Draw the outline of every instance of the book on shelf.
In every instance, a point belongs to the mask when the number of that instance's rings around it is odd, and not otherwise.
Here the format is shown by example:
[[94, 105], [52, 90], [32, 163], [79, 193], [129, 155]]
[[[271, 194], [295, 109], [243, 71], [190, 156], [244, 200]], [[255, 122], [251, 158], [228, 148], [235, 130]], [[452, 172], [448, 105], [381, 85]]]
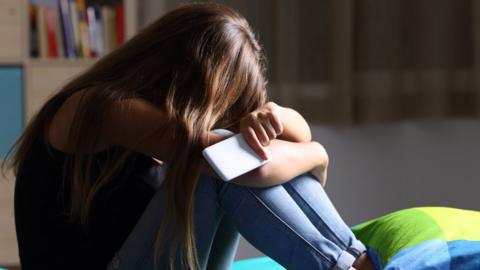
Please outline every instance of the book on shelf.
[[80, 47], [81, 49], [79, 53], [79, 56], [86, 58], [90, 58], [92, 56], [91, 54], [89, 37], [88, 22], [87, 17], [85, 0], [76, 0], [77, 12], [78, 16], [78, 20], [80, 39]]
[[59, 0], [60, 6], [59, 4], [59, 9], [61, 21], [61, 31], [64, 48], [64, 53], [66, 58], [75, 58], [76, 54], [74, 49], [73, 28], [72, 23], [70, 19], [69, 6], [69, 0]]
[[39, 55], [39, 41], [37, 21], [37, 6], [35, 5], [30, 5], [29, 12], [29, 17], [30, 37], [30, 55], [33, 57], [38, 57]]
[[123, 43], [125, 38], [124, 29], [125, 31], [124, 20], [124, 8], [123, 4], [119, 3], [121, 4], [117, 4], [115, 8], [116, 13], [116, 36], [117, 46], [121, 46]]
[[90, 50], [90, 55], [91, 57], [95, 57], [97, 56], [96, 43], [95, 44], [96, 38], [96, 24], [95, 13], [94, 8], [90, 6], [86, 8], [86, 15], [88, 31], [88, 46]]
[[102, 25], [100, 23], [101, 18], [99, 16], [98, 7], [91, 6], [87, 8], [87, 13], [89, 32], [89, 37], [91, 53], [92, 57], [96, 57], [102, 55], [103, 55], [103, 45], [101, 41], [103, 39], [103, 35], [101, 33], [101, 29]]
[[102, 16], [101, 15], [101, 7], [97, 5], [96, 4], [93, 8], [95, 17], [95, 45], [96, 53], [100, 56], [105, 54], [105, 42], [104, 38], [105, 38], [102, 20], [103, 20]]
[[77, 6], [75, 1], [70, 1], [66, 1], [69, 2], [69, 10], [70, 18], [72, 29], [73, 49], [75, 55], [79, 55], [81, 48], [80, 36], [79, 25], [78, 11]]
[[45, 7], [43, 6], [37, 6], [36, 11], [36, 19], [38, 39], [39, 57], [44, 58], [48, 57], [48, 52], [47, 33], [46, 26], [45, 11]]
[[115, 9], [112, 7], [107, 6], [103, 6], [101, 7], [102, 17], [104, 41], [105, 50], [108, 52], [114, 50], [116, 47], [116, 24]]
[[49, 7], [44, 8], [45, 13], [46, 25], [47, 37], [48, 57], [50, 58], [54, 58], [58, 56], [57, 41], [57, 32], [56, 34], [57, 29], [56, 24], [57, 24], [56, 19], [56, 11]]
[[124, 4], [120, 1], [114, 2], [110, 1], [76, 0], [50, 0], [44, 4], [39, 0], [30, 2], [29, 13], [30, 39], [30, 53], [31, 57], [49, 58], [67, 58], [71, 59], [82, 58], [95, 58], [100, 57], [108, 53], [122, 45], [125, 40], [125, 27]]
[[61, 25], [60, 12], [57, 12], [58, 8], [57, 10], [52, 9], [53, 17], [54, 15], [55, 28], [54, 32], [55, 30], [56, 39], [55, 37], [57, 49], [57, 55], [59, 58], [63, 58], [65, 55], [65, 51], [63, 43]]

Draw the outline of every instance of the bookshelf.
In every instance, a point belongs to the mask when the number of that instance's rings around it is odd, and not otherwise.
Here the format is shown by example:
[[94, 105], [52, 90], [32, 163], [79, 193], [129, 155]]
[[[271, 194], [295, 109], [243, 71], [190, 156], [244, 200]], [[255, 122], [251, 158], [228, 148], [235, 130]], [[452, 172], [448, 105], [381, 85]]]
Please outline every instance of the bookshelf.
[[[64, 83], [77, 74], [92, 65], [99, 58], [78, 58], [70, 59], [63, 57], [52, 58], [48, 57], [32, 57], [30, 53], [30, 20], [29, 15], [31, 3], [45, 2], [46, 3], [57, 2], [57, 0], [48, 0], [44, 1], [34, 0], [0, 0], [0, 37], [0, 67], [5, 66], [16, 66], [22, 67], [24, 75], [23, 78], [23, 94], [25, 100], [24, 107], [25, 116], [23, 124], [26, 124], [36, 110], [38, 110], [38, 105], [42, 103], [46, 97], [56, 90]], [[92, 0], [88, 0], [85, 4], [96, 3], [102, 4], [107, 3], [122, 3], [124, 8], [124, 30], [125, 40], [131, 37], [136, 33], [138, 26], [138, 0], [116, 0], [110, 1], [100, 0], [96, 1]]]
[[[0, 152], [4, 152], [5, 146], [13, 142], [26, 124], [49, 96], [70, 79], [94, 64], [98, 58], [32, 57], [31, 54], [30, 7], [32, 3], [40, 5], [51, 3], [60, 3], [60, 0], [0, 0], [0, 148]], [[18, 254], [14, 228], [13, 207], [13, 176], [10, 172], [6, 179], [0, 175], [0, 267], [7, 265], [18, 265]], [[138, 0], [85, 0], [86, 5], [97, 4], [101, 6], [108, 5], [123, 4], [123, 26], [124, 40], [130, 39], [138, 30]], [[0, 153], [0, 163], [3, 158], [5, 153]], [[21, 101], [12, 105], [12, 100]], [[9, 114], [17, 115], [13, 120]]]

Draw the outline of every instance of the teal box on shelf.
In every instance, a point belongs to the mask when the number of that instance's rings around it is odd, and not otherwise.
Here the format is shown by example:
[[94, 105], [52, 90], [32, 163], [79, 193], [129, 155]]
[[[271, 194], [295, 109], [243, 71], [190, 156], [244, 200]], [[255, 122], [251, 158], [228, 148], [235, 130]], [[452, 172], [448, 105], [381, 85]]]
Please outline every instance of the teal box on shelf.
[[11, 147], [19, 136], [22, 130], [23, 124], [23, 71], [21, 67], [9, 66], [0, 67], [0, 160], [4, 158]]

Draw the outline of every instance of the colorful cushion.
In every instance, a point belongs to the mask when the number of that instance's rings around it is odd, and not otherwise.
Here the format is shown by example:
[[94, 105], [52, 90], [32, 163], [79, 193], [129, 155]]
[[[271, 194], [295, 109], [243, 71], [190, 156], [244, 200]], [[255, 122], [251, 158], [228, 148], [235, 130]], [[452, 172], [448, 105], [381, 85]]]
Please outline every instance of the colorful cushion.
[[480, 212], [440, 207], [427, 207], [423, 208], [414, 208], [398, 211], [359, 225], [352, 229], [356, 236], [368, 247], [368, 251], [377, 268], [388, 270], [407, 269], [411, 270], [422, 269], [480, 269]]
[[[480, 212], [440, 207], [425, 207], [423, 208], [414, 208], [398, 211], [353, 227], [352, 229], [356, 236], [368, 247], [368, 251], [377, 269], [392, 270], [422, 270], [426, 269], [439, 270], [480, 270]], [[245, 270], [249, 269], [262, 270], [281, 270], [285, 269], [271, 259], [266, 257], [239, 261], [235, 262], [232, 270]]]

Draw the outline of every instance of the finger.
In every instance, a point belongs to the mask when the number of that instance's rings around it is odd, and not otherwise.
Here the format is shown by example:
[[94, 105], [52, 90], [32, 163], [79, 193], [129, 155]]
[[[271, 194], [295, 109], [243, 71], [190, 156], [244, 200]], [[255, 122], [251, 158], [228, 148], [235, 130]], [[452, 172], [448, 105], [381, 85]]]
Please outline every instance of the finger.
[[265, 160], [268, 159], [267, 153], [259, 141], [253, 128], [249, 127], [241, 134], [245, 137], [244, 138], [247, 143], [259, 156]]
[[278, 113], [271, 113], [270, 116], [270, 122], [275, 130], [275, 131], [277, 135], [281, 135], [283, 132], [283, 124]]
[[256, 120], [253, 124], [253, 127], [259, 141], [265, 146], [269, 144], [270, 140], [268, 135], [266, 131], [261, 122], [257, 121]]
[[263, 126], [269, 138], [269, 140], [272, 140], [276, 138], [277, 136], [277, 134], [272, 124], [269, 120], [270, 119], [265, 119], [263, 123]]

